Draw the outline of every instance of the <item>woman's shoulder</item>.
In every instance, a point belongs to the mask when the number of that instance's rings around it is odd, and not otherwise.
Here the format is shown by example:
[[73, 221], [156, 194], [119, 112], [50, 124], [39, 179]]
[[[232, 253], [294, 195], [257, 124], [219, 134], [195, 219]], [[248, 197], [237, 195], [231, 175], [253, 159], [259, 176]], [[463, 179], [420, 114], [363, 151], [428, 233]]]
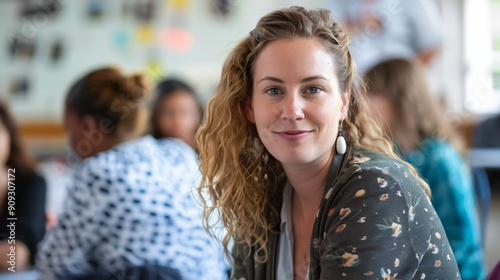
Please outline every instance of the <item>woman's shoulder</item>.
[[184, 156], [197, 158], [197, 155], [193, 148], [183, 141], [179, 139], [173, 138], [159, 138], [157, 139], [150, 137], [150, 139], [155, 141], [156, 145], [160, 147], [165, 153], [172, 155], [180, 155]]
[[404, 174], [405, 171], [409, 171], [407, 167], [404, 162], [399, 159], [393, 158], [375, 151], [357, 150], [353, 151], [346, 164], [347, 167], [350, 168], [352, 173], [367, 173], [378, 172], [387, 173], [388, 170], [395, 169], [402, 172]]
[[194, 152], [190, 152], [190, 148], [176, 140], [158, 140], [149, 136], [145, 136], [140, 138], [117, 146], [107, 151], [100, 153], [96, 156], [85, 159], [79, 166], [74, 175], [74, 181], [79, 181], [78, 185], [97, 186], [105, 187], [106, 190], [113, 188], [121, 192], [126, 188], [119, 187], [125, 185], [140, 189], [149, 184], [160, 184], [172, 186], [176, 186], [180, 184], [193, 181], [199, 170], [196, 157]]
[[100, 153], [83, 161], [82, 165], [87, 166], [94, 166], [98, 167], [103, 165], [108, 166], [114, 162], [132, 164], [147, 162], [155, 163], [162, 162], [169, 162], [179, 163], [188, 161], [192, 161], [196, 162], [197, 158], [196, 153], [186, 144], [180, 140], [169, 138], [156, 139], [151, 136], [147, 135], [137, 139], [118, 145], [111, 149]]
[[406, 163], [401, 160], [373, 151], [358, 150], [353, 152], [346, 164], [344, 173], [348, 182], [357, 182], [357, 184], [363, 184], [369, 181], [374, 181], [383, 184], [388, 181], [394, 182], [398, 188], [412, 188], [413, 186], [417, 186], [422, 190], [423, 190], [415, 176]]

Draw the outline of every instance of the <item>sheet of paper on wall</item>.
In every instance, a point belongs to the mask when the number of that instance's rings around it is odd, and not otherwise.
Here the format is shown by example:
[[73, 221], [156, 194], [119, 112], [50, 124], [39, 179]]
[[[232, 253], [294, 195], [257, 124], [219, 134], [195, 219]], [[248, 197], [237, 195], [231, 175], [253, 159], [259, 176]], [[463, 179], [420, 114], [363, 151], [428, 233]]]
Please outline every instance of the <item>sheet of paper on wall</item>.
[[30, 89], [30, 81], [28, 77], [26, 76], [20, 76], [22, 77], [13, 78], [10, 82], [8, 90], [9, 94], [14, 97], [27, 97]]
[[35, 53], [36, 47], [35, 41], [21, 36], [14, 36], [12, 39], [7, 42], [9, 44], [10, 56], [13, 58], [20, 58], [30, 60], [33, 58]]
[[189, 9], [191, 2], [190, 0], [166, 0], [167, 6], [173, 10], [176, 11], [186, 11]]
[[147, 45], [152, 44], [155, 36], [155, 30], [152, 26], [148, 24], [145, 24], [138, 27], [136, 32], [135, 37], [136, 42], [142, 45]]
[[52, 44], [50, 48], [50, 60], [52, 64], [55, 64], [61, 61], [62, 56], [63, 57], [65, 50], [63, 42], [61, 39], [56, 39]]
[[[63, 5], [59, 1], [55, 0], [42, 0], [40, 1], [18, 1], [22, 4], [21, 11], [20, 15], [26, 18], [31, 18], [35, 17], [39, 18], [43, 17], [47, 19], [54, 18], [58, 14], [61, 9]], [[41, 19], [36, 19], [39, 20]]]
[[160, 31], [158, 35], [158, 42], [161, 47], [168, 50], [182, 54], [190, 52], [193, 48], [195, 40], [193, 34], [189, 31], [184, 29], [176, 28], [167, 28]]
[[145, 73], [147, 77], [156, 82], [158, 82], [166, 76], [165, 72], [162, 68], [162, 66], [157, 59], [150, 59], [145, 69]]
[[211, 0], [210, 5], [211, 5], [211, 9], [213, 13], [215, 16], [225, 18], [229, 16], [232, 12], [234, 8], [233, 5], [233, 1], [231, 0]]
[[108, 5], [107, 1], [92, 0], [88, 0], [88, 1], [86, 5], [86, 18], [93, 21], [102, 19], [104, 15], [108, 12]]
[[114, 46], [119, 49], [121, 50], [125, 50], [129, 48], [131, 40], [132, 35], [131, 34], [131, 30], [127, 28], [123, 27], [119, 27], [118, 29], [114, 31], [112, 38]]
[[152, 21], [154, 17], [156, 8], [156, 4], [155, 1], [151, 0], [144, 0], [142, 1], [138, 1], [134, 3], [133, 8], [133, 14], [135, 19], [140, 22], [147, 23]]

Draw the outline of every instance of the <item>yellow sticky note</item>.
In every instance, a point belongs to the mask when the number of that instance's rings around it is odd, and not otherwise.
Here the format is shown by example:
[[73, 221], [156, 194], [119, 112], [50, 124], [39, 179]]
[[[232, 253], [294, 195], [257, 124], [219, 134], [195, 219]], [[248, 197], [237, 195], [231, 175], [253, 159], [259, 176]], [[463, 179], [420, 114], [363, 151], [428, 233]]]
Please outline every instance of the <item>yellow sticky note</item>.
[[188, 8], [190, 4], [190, 0], [169, 0], [169, 6], [176, 10], [184, 10], [188, 9]]
[[142, 44], [148, 44], [154, 41], [154, 28], [150, 25], [143, 25], [138, 28], [138, 29], [135, 37], [138, 42]]
[[145, 70], [146, 75], [151, 79], [156, 82], [160, 81], [165, 75], [161, 67], [161, 65], [158, 61], [154, 61], [154, 60], [148, 63]]

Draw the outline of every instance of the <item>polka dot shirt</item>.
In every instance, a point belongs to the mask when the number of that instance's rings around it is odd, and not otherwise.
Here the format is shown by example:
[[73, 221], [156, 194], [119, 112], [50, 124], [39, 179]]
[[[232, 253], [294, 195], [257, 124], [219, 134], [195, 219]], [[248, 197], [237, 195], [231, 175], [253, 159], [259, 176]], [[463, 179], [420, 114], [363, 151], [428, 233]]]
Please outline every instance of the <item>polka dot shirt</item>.
[[97, 270], [115, 271], [121, 268], [132, 265], [155, 264], [168, 266], [178, 270], [184, 279], [223, 279], [223, 265], [220, 260], [218, 248], [203, 230], [201, 219], [201, 210], [193, 194], [199, 178], [196, 154], [185, 144], [179, 140], [169, 139], [158, 140], [148, 136], [123, 144], [85, 160], [75, 173], [72, 184], [69, 188], [67, 200], [57, 226], [49, 232], [41, 244], [36, 261], [36, 266], [41, 279], [53, 279], [66, 274], [82, 275]]

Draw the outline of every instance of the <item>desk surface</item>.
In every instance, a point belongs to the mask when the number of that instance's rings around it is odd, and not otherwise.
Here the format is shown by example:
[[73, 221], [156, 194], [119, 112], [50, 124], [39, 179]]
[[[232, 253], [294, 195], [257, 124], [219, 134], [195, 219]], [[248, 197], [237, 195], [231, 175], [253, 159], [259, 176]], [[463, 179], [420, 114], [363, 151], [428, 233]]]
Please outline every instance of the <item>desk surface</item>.
[[500, 168], [500, 148], [493, 149], [489, 148], [475, 148], [469, 150], [468, 157], [469, 162], [472, 168], [473, 167], [498, 168]]

